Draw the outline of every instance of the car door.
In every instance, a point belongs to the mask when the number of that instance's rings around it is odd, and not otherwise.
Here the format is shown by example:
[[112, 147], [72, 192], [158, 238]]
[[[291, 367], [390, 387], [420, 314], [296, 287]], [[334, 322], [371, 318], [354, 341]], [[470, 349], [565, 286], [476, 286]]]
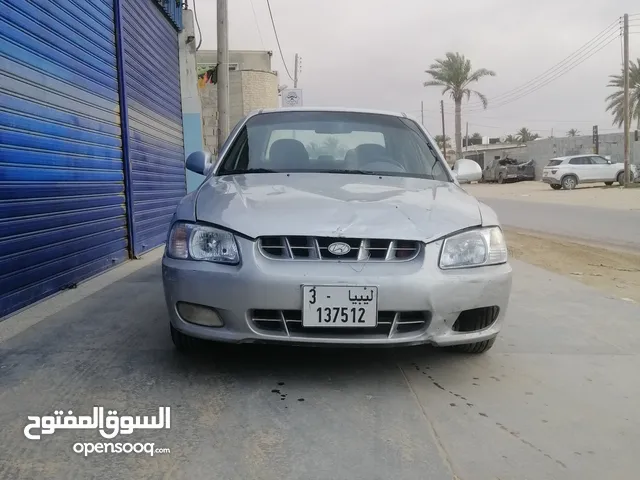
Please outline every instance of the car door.
[[599, 182], [612, 181], [616, 178], [617, 168], [615, 164], [610, 164], [608, 160], [600, 156], [591, 156], [590, 159], [592, 164], [590, 168], [592, 169], [593, 181]]
[[590, 174], [589, 169], [591, 165], [590, 157], [576, 157], [569, 160], [570, 167], [568, 170], [578, 176], [579, 182], [582, 183], [587, 183], [591, 181], [589, 177]]

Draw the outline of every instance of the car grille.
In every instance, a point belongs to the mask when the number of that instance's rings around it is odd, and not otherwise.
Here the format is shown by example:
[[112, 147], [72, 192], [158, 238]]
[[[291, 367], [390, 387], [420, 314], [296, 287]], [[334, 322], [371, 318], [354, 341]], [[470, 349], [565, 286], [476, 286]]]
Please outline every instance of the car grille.
[[378, 322], [376, 327], [302, 327], [302, 312], [298, 310], [271, 310], [257, 309], [251, 311], [249, 316], [254, 325], [260, 330], [270, 333], [278, 332], [287, 336], [293, 336], [300, 334], [307, 336], [347, 336], [351, 335], [359, 336], [391, 338], [395, 335], [420, 332], [428, 326], [431, 316], [430, 312], [418, 311], [378, 311]]
[[[420, 242], [407, 240], [369, 239], [329, 237], [282, 236], [267, 236], [258, 238], [258, 245], [260, 250], [267, 258], [276, 259], [303, 260], [339, 260], [362, 261], [406, 261], [415, 258], [420, 252]], [[348, 252], [341, 255], [329, 252], [329, 246], [337, 242], [346, 244], [351, 248]]]

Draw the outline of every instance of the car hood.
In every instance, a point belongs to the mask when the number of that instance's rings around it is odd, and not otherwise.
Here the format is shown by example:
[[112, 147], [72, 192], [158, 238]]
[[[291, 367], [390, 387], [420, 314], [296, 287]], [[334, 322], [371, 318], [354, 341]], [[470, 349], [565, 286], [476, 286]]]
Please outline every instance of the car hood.
[[478, 200], [453, 183], [422, 179], [367, 175], [307, 173], [269, 173], [211, 177], [200, 187], [196, 202], [196, 219], [230, 229], [253, 238], [271, 235], [290, 235], [356, 238], [377, 238], [430, 241], [455, 231], [482, 224]]

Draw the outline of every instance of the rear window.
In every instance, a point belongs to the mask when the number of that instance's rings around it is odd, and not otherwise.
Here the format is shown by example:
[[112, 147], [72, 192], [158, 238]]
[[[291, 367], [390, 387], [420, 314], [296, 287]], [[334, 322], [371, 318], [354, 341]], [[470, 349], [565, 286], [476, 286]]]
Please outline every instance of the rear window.
[[553, 159], [555, 160], [550, 160], [547, 166], [556, 166], [561, 164], [562, 162], [562, 160], [561, 160]]

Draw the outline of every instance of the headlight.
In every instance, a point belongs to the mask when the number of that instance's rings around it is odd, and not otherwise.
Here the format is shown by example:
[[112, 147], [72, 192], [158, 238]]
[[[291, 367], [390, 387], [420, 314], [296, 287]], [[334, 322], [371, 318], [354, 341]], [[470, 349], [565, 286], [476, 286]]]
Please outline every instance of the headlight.
[[239, 254], [237, 244], [232, 233], [213, 227], [188, 223], [176, 222], [171, 230], [167, 247], [167, 255], [173, 258], [200, 260], [228, 264], [239, 264]]
[[482, 266], [499, 264], [507, 262], [507, 249], [503, 233], [499, 227], [491, 227], [472, 230], [468, 231], [446, 238], [440, 256], [439, 265], [441, 269], [449, 269]]

